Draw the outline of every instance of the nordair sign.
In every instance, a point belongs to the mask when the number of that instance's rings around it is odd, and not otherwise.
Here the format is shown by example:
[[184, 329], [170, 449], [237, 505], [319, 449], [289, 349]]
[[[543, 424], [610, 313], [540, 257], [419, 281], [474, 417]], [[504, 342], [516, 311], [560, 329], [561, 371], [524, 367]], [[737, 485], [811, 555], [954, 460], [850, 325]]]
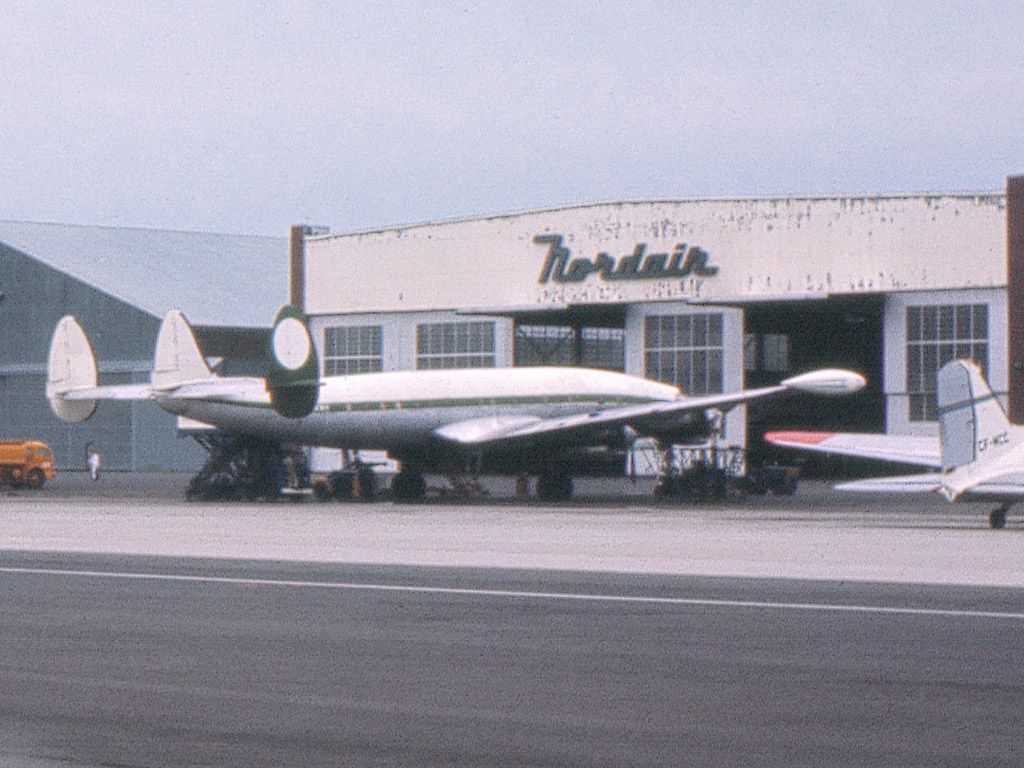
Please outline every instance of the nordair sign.
[[607, 252], [599, 252], [592, 261], [584, 257], [573, 258], [570, 250], [563, 245], [563, 234], [535, 235], [531, 241], [536, 244], [548, 246], [548, 252], [538, 280], [539, 284], [557, 283], [564, 284], [582, 283], [593, 274], [605, 281], [653, 280], [679, 279], [689, 277], [710, 277], [718, 274], [718, 267], [709, 265], [709, 254], [700, 247], [677, 244], [671, 253], [647, 253], [647, 243], [638, 243], [631, 254], [614, 259]]

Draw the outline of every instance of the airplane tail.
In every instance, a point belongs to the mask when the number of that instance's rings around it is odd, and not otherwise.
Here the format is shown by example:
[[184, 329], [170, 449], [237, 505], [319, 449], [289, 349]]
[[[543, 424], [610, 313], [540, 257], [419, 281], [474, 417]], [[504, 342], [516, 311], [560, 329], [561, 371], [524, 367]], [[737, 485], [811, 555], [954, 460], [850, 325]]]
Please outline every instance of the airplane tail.
[[281, 415], [291, 418], [300, 418], [310, 413], [315, 406], [319, 395], [319, 368], [314, 346], [304, 316], [294, 306], [286, 305], [278, 313], [274, 323], [268, 357], [267, 386], [273, 408]]
[[990, 389], [978, 365], [970, 361], [958, 360], [946, 364], [938, 373], [937, 391], [943, 471], [947, 472], [982, 459], [994, 458], [1024, 438], [1024, 430], [1012, 425], [999, 401]]
[[151, 383], [154, 391], [166, 391], [190, 382], [200, 381], [216, 378], [207, 365], [190, 324], [179, 310], [171, 310], [165, 317], [160, 327], [155, 348]]
[[48, 358], [46, 394], [54, 414], [63, 421], [72, 423], [84, 421], [90, 417], [96, 408], [97, 400], [88, 396], [97, 386], [98, 379], [96, 359], [85, 332], [73, 316], [67, 315], [60, 320], [53, 333]]

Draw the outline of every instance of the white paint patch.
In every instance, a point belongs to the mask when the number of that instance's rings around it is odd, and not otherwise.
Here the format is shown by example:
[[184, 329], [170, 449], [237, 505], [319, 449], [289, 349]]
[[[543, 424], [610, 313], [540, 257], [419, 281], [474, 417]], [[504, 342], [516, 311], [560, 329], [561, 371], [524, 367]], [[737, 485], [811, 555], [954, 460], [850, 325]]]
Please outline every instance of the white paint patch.
[[311, 350], [311, 342], [306, 328], [302, 322], [292, 316], [282, 320], [274, 329], [272, 343], [274, 354], [279, 363], [288, 370], [297, 370], [308, 360]]

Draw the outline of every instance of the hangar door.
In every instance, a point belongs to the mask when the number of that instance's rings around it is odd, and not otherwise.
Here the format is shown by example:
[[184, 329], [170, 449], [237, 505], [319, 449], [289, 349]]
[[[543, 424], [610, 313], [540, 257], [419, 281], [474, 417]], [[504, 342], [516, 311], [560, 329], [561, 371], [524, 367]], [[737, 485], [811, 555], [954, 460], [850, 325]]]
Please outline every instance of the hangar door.
[[762, 434], [773, 429], [832, 429], [849, 431], [882, 432], [885, 425], [885, 402], [882, 386], [883, 347], [883, 296], [870, 295], [787, 302], [777, 302], [751, 305], [744, 308], [744, 387], [751, 388], [775, 384], [788, 377], [817, 368], [837, 367], [858, 371], [867, 377], [868, 385], [858, 394], [842, 398], [818, 398], [796, 397], [768, 404], [751, 403], [748, 412], [748, 446], [752, 452], [764, 451]]

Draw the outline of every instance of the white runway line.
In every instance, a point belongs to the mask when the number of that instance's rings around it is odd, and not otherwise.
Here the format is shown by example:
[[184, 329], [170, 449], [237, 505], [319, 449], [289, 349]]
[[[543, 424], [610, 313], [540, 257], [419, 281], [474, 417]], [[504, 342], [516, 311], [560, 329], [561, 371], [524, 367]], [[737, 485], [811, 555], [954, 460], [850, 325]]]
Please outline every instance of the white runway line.
[[406, 585], [211, 576], [180, 574], [145, 573], [14, 567], [0, 567], [0, 573], [48, 576], [218, 584], [250, 587], [254, 586], [405, 593], [491, 597], [510, 599], [554, 600], [706, 607], [718, 607], [794, 611], [807, 611], [1012, 620], [1024, 622], [1024, 612], [972, 610], [816, 603], [804, 603], [631, 595], [597, 594]]

